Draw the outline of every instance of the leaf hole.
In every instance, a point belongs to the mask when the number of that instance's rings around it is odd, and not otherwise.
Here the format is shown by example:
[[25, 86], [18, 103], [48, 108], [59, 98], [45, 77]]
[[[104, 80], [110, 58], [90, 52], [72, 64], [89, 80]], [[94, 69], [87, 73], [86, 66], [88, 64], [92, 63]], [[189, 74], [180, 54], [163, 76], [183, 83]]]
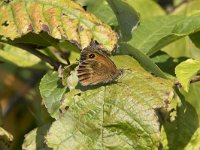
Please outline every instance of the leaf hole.
[[50, 33], [48, 32], [50, 31], [48, 26], [46, 24], [42, 24], [43, 31]]
[[74, 96], [78, 95], [76, 96], [81, 96], [81, 93], [78, 93]]
[[6, 27], [10, 25], [9, 24], [7, 20], [5, 21], [1, 24], [1, 25]]
[[79, 32], [83, 31], [84, 29], [84, 27], [83, 26], [79, 26], [78, 31]]

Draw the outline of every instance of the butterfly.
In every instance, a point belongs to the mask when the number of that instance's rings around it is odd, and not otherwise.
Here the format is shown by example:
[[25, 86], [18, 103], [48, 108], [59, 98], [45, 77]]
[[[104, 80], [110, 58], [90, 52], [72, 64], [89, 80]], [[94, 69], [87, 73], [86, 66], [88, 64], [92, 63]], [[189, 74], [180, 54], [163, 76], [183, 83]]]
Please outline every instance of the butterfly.
[[78, 69], [77, 68], [79, 82], [80, 82], [82, 86], [94, 85], [107, 83], [112, 81], [116, 79], [122, 74], [122, 70], [118, 69], [117, 68], [113, 61], [102, 51], [100, 50], [94, 50], [84, 49], [86, 50], [82, 50], [80, 59]]

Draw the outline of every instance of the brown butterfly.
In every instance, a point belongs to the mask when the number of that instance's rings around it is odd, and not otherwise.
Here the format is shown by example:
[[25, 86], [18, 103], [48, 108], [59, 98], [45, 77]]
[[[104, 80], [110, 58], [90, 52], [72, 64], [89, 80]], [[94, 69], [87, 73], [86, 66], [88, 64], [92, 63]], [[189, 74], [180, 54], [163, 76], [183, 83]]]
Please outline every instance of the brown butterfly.
[[92, 85], [96, 85], [102, 83], [106, 83], [110, 82], [114, 80], [120, 75], [122, 74], [122, 70], [118, 69], [117, 68], [113, 61], [103, 52], [99, 50], [90, 50], [86, 49], [81, 52], [81, 55], [79, 64], [77, 72], [78, 72], [78, 77], [81, 84], [81, 85], [85, 86]]

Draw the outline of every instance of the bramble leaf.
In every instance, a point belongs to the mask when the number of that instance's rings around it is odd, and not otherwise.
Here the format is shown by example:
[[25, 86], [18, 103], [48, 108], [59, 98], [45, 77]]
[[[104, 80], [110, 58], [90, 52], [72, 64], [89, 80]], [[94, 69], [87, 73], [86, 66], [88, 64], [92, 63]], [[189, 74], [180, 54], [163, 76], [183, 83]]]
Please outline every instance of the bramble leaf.
[[77, 44], [82, 49], [88, 47], [93, 40], [99, 42], [99, 47], [105, 49], [109, 51], [113, 50], [117, 43], [117, 37], [116, 33], [112, 31], [110, 27], [103, 23], [93, 15], [85, 11], [81, 6], [70, 0], [60, 0], [56, 1], [44, 0], [40, 0], [36, 1], [32, 0], [14, 0], [10, 2], [0, 6], [0, 35], [4, 37], [9, 38], [13, 40], [29, 33], [34, 33], [38, 34], [43, 31], [49, 33], [49, 35], [57, 39], [62, 39], [70, 41]]

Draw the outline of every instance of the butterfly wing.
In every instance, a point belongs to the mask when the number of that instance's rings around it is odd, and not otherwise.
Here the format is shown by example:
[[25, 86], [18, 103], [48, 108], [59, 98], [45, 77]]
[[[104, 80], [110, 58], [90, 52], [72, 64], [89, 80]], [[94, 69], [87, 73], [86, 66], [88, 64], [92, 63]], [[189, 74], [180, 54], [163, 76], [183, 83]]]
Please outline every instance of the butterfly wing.
[[78, 76], [80, 83], [84, 86], [91, 85], [95, 85], [101, 83], [106, 83], [113, 80], [115, 78], [119, 75], [119, 70], [117, 70], [116, 66], [109, 57], [102, 53], [97, 51], [93, 51], [85, 50], [83, 51], [82, 51], [79, 65], [78, 70]]

